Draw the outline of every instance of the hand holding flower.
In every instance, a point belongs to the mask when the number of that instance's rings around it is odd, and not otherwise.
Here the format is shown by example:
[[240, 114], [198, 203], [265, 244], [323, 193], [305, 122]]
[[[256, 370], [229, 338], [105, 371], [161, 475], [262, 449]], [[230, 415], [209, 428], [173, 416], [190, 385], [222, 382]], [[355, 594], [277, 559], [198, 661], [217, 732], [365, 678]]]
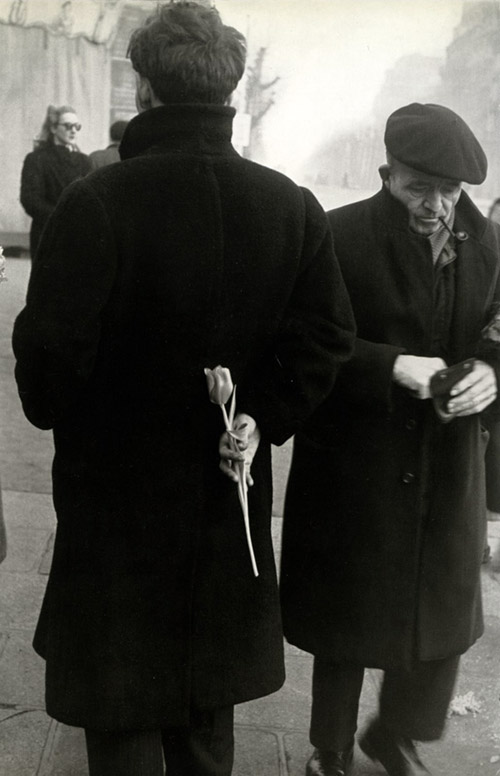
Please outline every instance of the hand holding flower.
[[[259, 576], [251, 539], [247, 491], [248, 485], [254, 484], [250, 474], [250, 465], [260, 442], [260, 434], [253, 418], [243, 413], [235, 417], [236, 386], [233, 386], [230, 370], [222, 366], [218, 366], [213, 369], [204, 368], [210, 400], [221, 407], [226, 430], [221, 439], [219, 450], [221, 457], [220, 467], [224, 473], [237, 483], [239, 499], [243, 514], [246, 535], [254, 576]], [[228, 415], [225, 405], [231, 399], [230, 411]]]
[[[220, 467], [222, 472], [236, 483], [240, 480], [233, 464], [243, 462], [245, 469], [245, 476], [248, 487], [253, 485], [253, 479], [251, 475], [251, 465], [260, 441], [260, 432], [253, 418], [245, 413], [240, 413], [235, 416], [233, 426], [233, 432], [231, 436], [227, 431], [220, 437], [219, 452], [221, 458]], [[231, 439], [236, 439], [237, 450], [235, 450]]]

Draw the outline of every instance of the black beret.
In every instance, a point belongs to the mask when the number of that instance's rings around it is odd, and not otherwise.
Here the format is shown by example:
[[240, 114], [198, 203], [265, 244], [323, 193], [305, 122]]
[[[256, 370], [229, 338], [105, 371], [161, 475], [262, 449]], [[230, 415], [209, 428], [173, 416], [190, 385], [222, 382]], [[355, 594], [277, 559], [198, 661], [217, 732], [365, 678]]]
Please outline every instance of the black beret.
[[387, 151], [398, 161], [416, 170], [433, 176], [451, 179], [472, 184], [479, 184], [484, 181], [487, 171], [487, 158], [477, 139], [463, 119], [451, 110], [441, 105], [412, 103], [397, 110], [390, 115], [387, 121], [384, 139]]

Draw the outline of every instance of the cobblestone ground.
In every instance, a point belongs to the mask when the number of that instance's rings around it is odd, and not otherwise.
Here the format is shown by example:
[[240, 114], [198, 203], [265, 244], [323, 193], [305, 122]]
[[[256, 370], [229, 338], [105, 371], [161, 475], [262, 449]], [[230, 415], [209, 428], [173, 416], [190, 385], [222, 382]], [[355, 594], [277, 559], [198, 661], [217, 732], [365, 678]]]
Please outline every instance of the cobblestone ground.
[[[52, 445], [50, 434], [33, 428], [22, 417], [14, 385], [10, 335], [15, 315], [22, 306], [30, 264], [23, 258], [8, 261], [9, 282], [0, 286], [0, 473], [9, 541], [8, 557], [0, 568], [0, 776], [88, 776], [81, 730], [60, 725], [44, 713], [43, 682], [44, 665], [31, 648], [32, 635], [47, 579], [55, 521], [51, 500], [50, 472]], [[500, 776], [500, 576], [491, 563], [482, 570], [487, 628], [485, 635], [463, 659], [457, 694], [463, 698], [467, 696], [477, 711], [451, 716], [444, 741], [421, 747], [421, 754], [434, 776]], [[310, 699], [311, 657], [287, 646], [287, 680], [283, 689], [271, 697], [239, 706], [236, 713], [236, 759], [234, 776], [302, 776], [309, 752], [308, 729]], [[288, 446], [273, 450], [275, 466], [275, 496], [273, 528], [278, 555], [283, 496], [290, 454]], [[366, 676], [361, 705], [360, 724], [375, 710], [379, 675], [371, 670]], [[373, 776], [383, 773], [356, 751], [355, 776]], [[490, 522], [490, 544], [495, 555], [500, 541], [500, 523]]]

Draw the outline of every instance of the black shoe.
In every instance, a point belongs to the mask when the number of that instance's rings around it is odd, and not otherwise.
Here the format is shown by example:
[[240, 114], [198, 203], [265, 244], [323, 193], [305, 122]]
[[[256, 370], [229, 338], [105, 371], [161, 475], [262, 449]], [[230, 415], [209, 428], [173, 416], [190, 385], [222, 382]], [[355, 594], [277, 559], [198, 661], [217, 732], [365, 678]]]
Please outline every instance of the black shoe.
[[360, 748], [371, 760], [380, 762], [390, 776], [422, 776], [430, 774], [419, 758], [412, 740], [404, 737], [397, 736], [381, 724], [378, 720], [374, 720], [360, 738], [359, 743]]
[[322, 750], [315, 749], [307, 764], [306, 771], [306, 776], [348, 776], [351, 772], [351, 766], [353, 758], [353, 744], [349, 748], [340, 751]]

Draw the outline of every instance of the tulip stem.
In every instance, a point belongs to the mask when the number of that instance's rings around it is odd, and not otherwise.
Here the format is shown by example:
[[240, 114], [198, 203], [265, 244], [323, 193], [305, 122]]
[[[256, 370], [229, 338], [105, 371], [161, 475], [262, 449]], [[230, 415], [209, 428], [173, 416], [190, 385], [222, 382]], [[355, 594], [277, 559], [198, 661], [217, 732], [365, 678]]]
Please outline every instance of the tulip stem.
[[232, 430], [232, 425], [229, 421], [229, 419], [226, 408], [224, 404], [220, 404], [221, 407], [223, 415], [225, 427], [228, 432]]
[[259, 576], [259, 574], [253, 548], [250, 530], [250, 526], [248, 504], [248, 491], [246, 483], [245, 470], [245, 466], [244, 462], [239, 465], [239, 474], [242, 485], [243, 497], [241, 499], [241, 493], [239, 493], [243, 514], [245, 527], [247, 542], [251, 560], [253, 572], [255, 577]]
[[233, 391], [232, 393], [230, 409], [229, 416], [229, 420], [230, 428], [233, 429], [236, 406], [236, 385], [234, 385]]
[[[235, 462], [235, 468], [238, 478], [238, 495], [243, 515], [246, 537], [252, 565], [253, 572], [255, 577], [259, 576], [251, 538], [248, 502], [248, 492], [245, 469], [245, 461]], [[235, 386], [233, 392], [229, 417], [224, 403], [220, 405], [222, 410], [226, 430], [228, 433], [230, 446], [234, 452], [240, 452], [237, 441], [231, 433], [235, 431], [234, 426], [235, 404]]]

